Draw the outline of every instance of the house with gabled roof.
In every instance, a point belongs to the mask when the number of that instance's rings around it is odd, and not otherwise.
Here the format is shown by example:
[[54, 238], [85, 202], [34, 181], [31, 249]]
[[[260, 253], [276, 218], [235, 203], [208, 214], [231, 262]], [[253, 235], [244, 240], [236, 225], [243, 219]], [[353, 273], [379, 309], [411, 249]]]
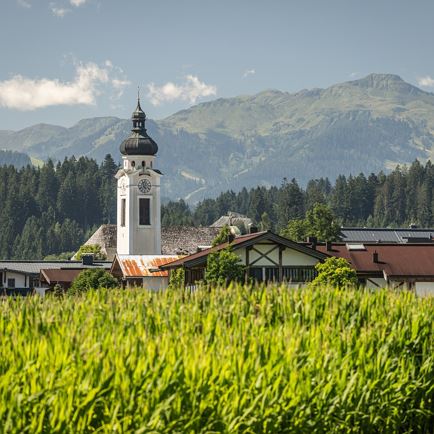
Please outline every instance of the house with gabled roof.
[[[318, 262], [326, 259], [329, 255], [314, 249], [302, 243], [295, 242], [269, 231], [257, 232], [237, 237], [230, 241], [231, 250], [240, 258], [240, 263], [246, 267], [246, 277], [250, 277], [259, 282], [286, 282], [291, 285], [301, 285], [314, 279], [317, 274], [315, 266]], [[161, 266], [160, 269], [169, 271], [178, 268], [185, 269], [186, 285], [193, 285], [205, 277], [207, 260], [210, 253], [219, 251], [228, 247], [229, 241], [214, 247], [209, 248]]]

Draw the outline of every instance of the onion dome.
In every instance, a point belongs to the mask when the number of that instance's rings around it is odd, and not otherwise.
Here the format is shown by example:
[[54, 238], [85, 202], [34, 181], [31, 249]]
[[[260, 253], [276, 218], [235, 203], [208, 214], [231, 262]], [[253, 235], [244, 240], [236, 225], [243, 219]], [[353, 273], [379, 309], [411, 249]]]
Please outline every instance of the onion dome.
[[154, 140], [148, 135], [145, 126], [146, 116], [140, 105], [140, 99], [138, 96], [137, 106], [132, 115], [133, 128], [130, 136], [121, 143], [120, 148], [121, 155], [155, 155], [158, 151], [158, 146]]

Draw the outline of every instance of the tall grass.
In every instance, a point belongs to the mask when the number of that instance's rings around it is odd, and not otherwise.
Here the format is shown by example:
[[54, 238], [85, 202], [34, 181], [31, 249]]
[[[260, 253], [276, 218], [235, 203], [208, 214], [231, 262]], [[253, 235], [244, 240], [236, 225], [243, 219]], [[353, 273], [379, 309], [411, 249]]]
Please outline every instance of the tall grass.
[[0, 300], [0, 431], [10, 433], [80, 433], [84, 432], [191, 433], [434, 433], [434, 299], [418, 299], [408, 293], [319, 290], [291, 290], [281, 287], [255, 288], [234, 287], [210, 292], [202, 288], [194, 293], [178, 291], [160, 293], [117, 290], [94, 292], [75, 297], [7, 299]]

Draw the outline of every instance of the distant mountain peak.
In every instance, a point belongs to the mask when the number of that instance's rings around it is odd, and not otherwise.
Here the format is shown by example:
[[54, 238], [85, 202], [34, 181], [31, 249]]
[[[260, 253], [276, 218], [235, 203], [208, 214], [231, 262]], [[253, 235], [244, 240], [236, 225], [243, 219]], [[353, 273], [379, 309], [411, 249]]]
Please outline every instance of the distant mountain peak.
[[411, 94], [413, 95], [423, 93], [423, 91], [415, 86], [412, 85], [403, 80], [400, 76], [395, 74], [381, 73], [372, 73], [361, 79], [347, 82], [353, 86], [357, 86], [361, 88], [380, 90], [380, 91], [395, 92], [402, 94]]

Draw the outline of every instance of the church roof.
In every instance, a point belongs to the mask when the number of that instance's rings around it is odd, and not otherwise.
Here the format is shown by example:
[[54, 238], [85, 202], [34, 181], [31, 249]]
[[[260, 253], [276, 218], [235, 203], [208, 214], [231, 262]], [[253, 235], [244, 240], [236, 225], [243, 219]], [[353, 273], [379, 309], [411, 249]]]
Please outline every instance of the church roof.
[[142, 132], [132, 132], [130, 136], [121, 143], [120, 147], [120, 151], [122, 155], [155, 155], [158, 151], [158, 146], [154, 140], [147, 135], [146, 130]]
[[148, 135], [145, 126], [146, 116], [140, 105], [140, 100], [138, 97], [137, 106], [132, 115], [133, 128], [130, 136], [121, 143], [120, 148], [121, 155], [155, 155], [158, 151], [158, 146], [154, 140]]
[[[176, 226], [172, 227], [162, 227], [161, 234], [162, 255], [185, 255], [195, 253], [199, 247], [207, 247], [211, 245], [213, 240], [221, 229], [217, 227], [203, 227], [181, 226]], [[101, 252], [107, 255], [107, 260], [113, 260], [116, 254], [117, 240], [117, 226], [113, 224], [106, 224], [99, 227], [97, 231], [86, 241], [85, 245], [94, 244], [101, 246]]]

